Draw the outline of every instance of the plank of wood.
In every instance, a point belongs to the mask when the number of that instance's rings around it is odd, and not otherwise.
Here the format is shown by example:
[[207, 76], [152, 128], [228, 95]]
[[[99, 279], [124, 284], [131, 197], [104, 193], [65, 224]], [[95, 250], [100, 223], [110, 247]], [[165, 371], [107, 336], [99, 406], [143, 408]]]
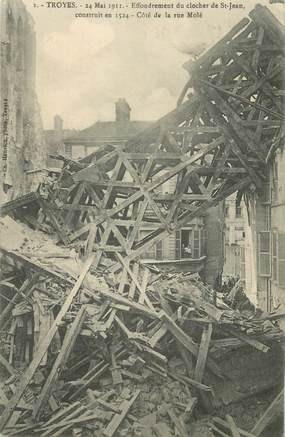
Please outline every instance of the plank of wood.
[[[104, 290], [101, 288], [102, 289], [98, 289], [99, 294], [117, 302], [130, 307], [133, 311], [144, 315], [152, 319], [158, 319], [158, 314], [147, 307], [122, 296], [117, 293], [112, 293], [114, 292]], [[97, 295], [95, 293], [90, 290], [85, 289], [85, 293], [91, 296]]]
[[44, 425], [47, 426], [51, 425], [61, 420], [65, 417], [69, 415], [69, 413], [70, 413], [75, 410], [80, 406], [80, 402], [78, 401], [77, 401], [73, 403], [64, 408], [62, 408], [56, 413], [51, 416], [51, 418], [46, 421]]
[[203, 391], [210, 392], [212, 391], [211, 387], [208, 386], [204, 384], [198, 382], [193, 379], [190, 378], [183, 375], [179, 375], [168, 371], [168, 375], [174, 379], [182, 383], [183, 384], [187, 384], [192, 387], [194, 387], [198, 389]]
[[141, 390], [137, 390], [134, 394], [132, 398], [128, 401], [127, 400], [123, 401], [122, 405], [121, 406], [121, 413], [119, 414], [114, 415], [113, 419], [111, 421], [107, 426], [103, 432], [104, 436], [108, 437], [112, 437], [115, 433], [119, 427], [120, 425], [127, 415], [131, 407], [139, 395]]
[[198, 381], [198, 382], [202, 382], [204, 374], [207, 358], [211, 339], [212, 333], [212, 324], [210, 323], [203, 328], [203, 331], [200, 345], [198, 355], [196, 366], [194, 374], [194, 379]]
[[[132, 301], [134, 298], [136, 287], [136, 285], [134, 281], [132, 281], [130, 287], [128, 296]], [[133, 272], [136, 278], [138, 276], [139, 268], [139, 264], [137, 263], [135, 263], [133, 268]]]
[[168, 329], [177, 340], [190, 352], [195, 356], [197, 357], [198, 355], [198, 347], [196, 343], [192, 340], [192, 338], [187, 335], [175, 322], [165, 311], [161, 310], [158, 315], [160, 319], [164, 321]]
[[192, 397], [194, 398], [191, 398], [186, 406], [184, 413], [182, 414], [182, 418], [185, 423], [187, 423], [191, 418], [193, 414], [195, 408], [198, 402], [198, 400], [196, 397]]
[[34, 374], [40, 364], [58, 329], [58, 327], [69, 308], [74, 298], [77, 294], [96, 256], [94, 255], [87, 260], [86, 260], [81, 273], [74, 286], [68, 295], [55, 320], [46, 336], [40, 345], [36, 354], [22, 377], [16, 393], [12, 397], [2, 414], [0, 421], [0, 431], [3, 431], [13, 412]]
[[4, 253], [7, 256], [12, 258], [13, 259], [22, 263], [31, 269], [55, 278], [66, 284], [74, 285], [74, 281], [64, 276], [59, 273], [52, 270], [42, 265], [36, 261], [34, 261], [30, 259], [18, 252], [12, 251], [7, 250], [2, 247], [0, 247], [0, 251]]
[[162, 422], [160, 422], [152, 426], [152, 429], [157, 437], [172, 437], [172, 433], [171, 430], [166, 423]]
[[15, 370], [5, 357], [0, 353], [0, 364], [2, 364], [3, 368], [4, 366], [6, 370], [7, 370], [10, 375], [14, 375], [15, 374]]
[[238, 332], [234, 329], [228, 327], [224, 329], [235, 337], [241, 340], [250, 345], [256, 349], [266, 353], [269, 351], [270, 347], [251, 337], [241, 332]]
[[154, 310], [154, 308], [150, 300], [146, 294], [146, 289], [145, 291], [144, 285], [147, 286], [148, 275], [146, 278], [146, 283], [143, 285], [140, 284], [137, 278], [132, 270], [130, 269], [129, 264], [118, 252], [116, 255], [119, 261], [123, 266], [135, 284], [140, 293], [143, 297], [143, 301], [141, 302], [139, 301], [140, 304], [144, 302], [145, 301], [149, 307], [150, 309]]
[[251, 433], [257, 437], [259, 437], [265, 429], [277, 416], [282, 414], [284, 409], [284, 388], [276, 397], [269, 406], [261, 417], [257, 422], [253, 428], [252, 427]]
[[70, 396], [69, 395], [69, 400], [72, 400], [77, 399], [79, 395], [91, 385], [98, 379], [106, 372], [106, 370], [110, 368], [110, 364], [101, 361], [97, 367], [96, 365], [96, 373], [90, 372], [87, 373], [91, 373], [89, 377], [85, 379], [84, 380], [84, 384], [80, 387]]
[[[163, 311], [159, 311], [159, 318], [165, 322], [169, 330], [176, 339], [190, 352], [196, 357], [198, 357], [199, 351], [197, 344], [193, 341], [191, 337], [184, 332], [174, 321], [170, 316]], [[207, 363], [207, 367], [217, 376], [221, 377], [221, 373], [220, 369], [213, 359], [208, 358]]]
[[234, 420], [231, 416], [227, 414], [225, 417], [230, 427], [231, 433], [232, 433], [232, 437], [241, 437], [241, 436], [237, 427]]
[[[143, 304], [146, 299], [146, 289], [147, 287], [150, 274], [150, 271], [147, 269], [145, 269], [143, 274], [143, 278], [142, 283], [141, 293], [139, 297], [139, 303]], [[152, 307], [153, 309], [153, 306]]]
[[[223, 427], [224, 427], [229, 430], [231, 429], [230, 426], [227, 421], [224, 420], [218, 417], [213, 417], [212, 419], [214, 423]], [[256, 437], [256, 435], [251, 432], [244, 431], [244, 430], [238, 427], [237, 429], [241, 436], [246, 437]]]
[[166, 405], [165, 410], [166, 408], [167, 413], [169, 416], [171, 420], [177, 429], [178, 431], [180, 436], [184, 437], [188, 437], [189, 436], [184, 423], [182, 419], [181, 421], [181, 418], [178, 418], [173, 410], [170, 406], [171, 405]]
[[33, 415], [34, 419], [39, 417], [48, 399], [50, 393], [53, 388], [56, 381], [59, 375], [60, 368], [64, 366], [68, 359], [86, 316], [86, 306], [82, 306], [76, 316], [66, 334], [60, 351], [55, 361], [47, 379], [37, 400], [37, 403], [34, 409]]
[[6, 324], [10, 314], [14, 307], [21, 299], [22, 294], [28, 295], [31, 291], [33, 286], [36, 282], [39, 276], [38, 273], [32, 275], [32, 277], [26, 279], [23, 283], [19, 290], [19, 293], [15, 294], [12, 299], [12, 302], [8, 303], [6, 307], [2, 310], [0, 317], [0, 329], [2, 329]]
[[223, 437], [230, 437], [232, 436], [228, 436], [230, 435], [222, 431], [217, 427], [213, 424], [212, 423], [210, 427], [211, 429], [211, 430], [215, 431], [217, 434]]
[[111, 354], [111, 358], [112, 364], [111, 371], [113, 383], [113, 385], [118, 385], [123, 383], [123, 377], [122, 379], [121, 369], [119, 365], [118, 367], [116, 360], [115, 354], [112, 350]]
[[96, 237], [97, 227], [91, 223], [88, 237], [85, 250], [85, 258], [87, 259], [92, 254], [93, 248], [95, 241]]

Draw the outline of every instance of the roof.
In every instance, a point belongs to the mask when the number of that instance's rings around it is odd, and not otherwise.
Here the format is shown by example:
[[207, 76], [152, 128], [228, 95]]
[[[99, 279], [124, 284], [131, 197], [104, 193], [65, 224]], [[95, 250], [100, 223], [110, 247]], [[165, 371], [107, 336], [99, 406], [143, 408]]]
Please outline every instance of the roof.
[[64, 140], [64, 143], [69, 144], [74, 144], [83, 143], [85, 144], [97, 142], [102, 143], [115, 141], [119, 142], [128, 140], [128, 139], [150, 126], [154, 122], [148, 121], [109, 121], [103, 122], [99, 121], [87, 128], [80, 131]]

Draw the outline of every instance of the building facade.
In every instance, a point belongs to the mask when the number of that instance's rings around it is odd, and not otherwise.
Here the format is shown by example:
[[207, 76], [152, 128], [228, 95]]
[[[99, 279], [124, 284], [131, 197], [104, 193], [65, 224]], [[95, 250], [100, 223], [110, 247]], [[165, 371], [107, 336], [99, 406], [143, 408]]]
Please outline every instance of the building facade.
[[[204, 281], [212, 286], [216, 286], [221, 282], [224, 260], [224, 203], [222, 202], [216, 206], [209, 208], [206, 212], [195, 218], [182, 228], [171, 234], [151, 248], [142, 255], [143, 262], [155, 264], [161, 269], [176, 271], [198, 272]], [[173, 194], [176, 186], [176, 178], [174, 177], [161, 186], [161, 194]], [[148, 225], [147, 229], [142, 226], [140, 238], [146, 237], [156, 229]], [[154, 214], [150, 207], [148, 211], [149, 219]]]
[[[210, 209], [175, 233], [170, 235], [142, 255], [142, 262], [155, 264], [161, 269], [177, 271], [199, 272], [203, 279], [212, 285], [216, 284], [222, 273], [224, 257], [223, 236], [223, 203]], [[137, 134], [150, 126], [153, 122], [131, 120], [131, 108], [125, 99], [119, 99], [115, 105], [115, 121], [97, 122], [88, 128], [78, 132], [71, 136], [64, 139], [65, 149], [65, 154], [74, 159], [84, 158], [101, 146], [110, 144], [120, 146]], [[176, 185], [176, 177], [174, 177], [156, 189], [158, 195], [174, 194]], [[139, 239], [145, 238], [156, 229], [155, 224], [152, 228], [151, 223], [146, 227], [141, 227]], [[149, 207], [147, 211], [150, 222], [156, 218], [155, 212]]]
[[[245, 244], [245, 270], [246, 288], [252, 300], [262, 309], [266, 311], [272, 311], [278, 309], [284, 312], [285, 308], [285, 198], [285, 157], [284, 148], [278, 148], [269, 161], [268, 167], [267, 180], [264, 184], [262, 192], [256, 192], [252, 193], [248, 200], [249, 222], [246, 227], [245, 231], [246, 235]], [[285, 329], [284, 320], [282, 323]]]
[[240, 277], [243, 281], [245, 278], [245, 222], [247, 218], [246, 208], [244, 202], [237, 204], [236, 199], [236, 195], [234, 194], [229, 197], [225, 202], [225, 223], [224, 234], [225, 232], [224, 241], [225, 244], [224, 249], [225, 259], [223, 271], [223, 276], [229, 276]]
[[76, 133], [64, 139], [65, 151], [66, 155], [75, 159], [84, 158], [96, 150], [100, 146], [109, 144], [116, 145], [123, 145], [131, 138], [148, 127], [154, 122], [150, 121], [141, 121], [131, 120], [131, 108], [125, 99], [119, 99], [115, 104], [115, 121], [98, 121], [91, 126]]
[[0, 127], [0, 151], [1, 155], [0, 174], [0, 195], [1, 201], [12, 199], [28, 191], [32, 190], [37, 183], [46, 164], [46, 149], [39, 106], [35, 90], [36, 54], [36, 40], [33, 21], [21, 0], [0, 0], [0, 29], [1, 41], [0, 64], [0, 108], [1, 112]]
[[[58, 154], [65, 154], [65, 149], [64, 140], [69, 137], [76, 134], [78, 132], [74, 129], [64, 129], [64, 121], [60, 115], [54, 115], [54, 125], [53, 129], [44, 130], [45, 141], [46, 141], [48, 151], [48, 155], [52, 155], [55, 157]], [[47, 164], [48, 168], [62, 168], [62, 161], [52, 158], [48, 156], [47, 160]]]

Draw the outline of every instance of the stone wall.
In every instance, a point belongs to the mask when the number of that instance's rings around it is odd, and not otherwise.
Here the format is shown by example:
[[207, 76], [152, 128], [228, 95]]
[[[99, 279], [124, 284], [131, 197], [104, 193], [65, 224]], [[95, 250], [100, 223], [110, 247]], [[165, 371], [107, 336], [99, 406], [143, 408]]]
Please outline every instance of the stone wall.
[[35, 90], [36, 40], [33, 20], [26, 10], [22, 0], [0, 0], [0, 33], [1, 37], [0, 70], [0, 106], [1, 110], [0, 129], [0, 152], [1, 156], [0, 171], [0, 201], [10, 200], [26, 192], [35, 189], [30, 171], [45, 167], [47, 155], [39, 106]]

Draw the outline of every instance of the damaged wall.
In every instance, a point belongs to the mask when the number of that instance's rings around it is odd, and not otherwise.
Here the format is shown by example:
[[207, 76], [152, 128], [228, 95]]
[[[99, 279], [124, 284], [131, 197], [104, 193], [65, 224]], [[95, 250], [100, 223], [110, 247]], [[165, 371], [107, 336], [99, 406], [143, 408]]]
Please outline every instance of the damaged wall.
[[0, 56], [1, 88], [0, 99], [1, 113], [0, 138], [1, 165], [0, 170], [0, 201], [11, 199], [35, 188], [33, 181], [33, 170], [44, 167], [46, 162], [46, 149], [39, 106], [35, 90], [35, 70], [36, 40], [33, 21], [21, 0], [1, 0], [0, 5], [1, 58]]
[[285, 185], [284, 181], [285, 161], [285, 153], [280, 147], [273, 156], [267, 172], [267, 182], [263, 184], [262, 190], [251, 195], [249, 203], [249, 210], [250, 222], [246, 229], [246, 245], [245, 249], [246, 261], [246, 286], [247, 292], [253, 302], [257, 304], [262, 309], [266, 311], [271, 311], [281, 306], [284, 310], [285, 304], [284, 292], [285, 288], [285, 224], [284, 220], [285, 210]]

